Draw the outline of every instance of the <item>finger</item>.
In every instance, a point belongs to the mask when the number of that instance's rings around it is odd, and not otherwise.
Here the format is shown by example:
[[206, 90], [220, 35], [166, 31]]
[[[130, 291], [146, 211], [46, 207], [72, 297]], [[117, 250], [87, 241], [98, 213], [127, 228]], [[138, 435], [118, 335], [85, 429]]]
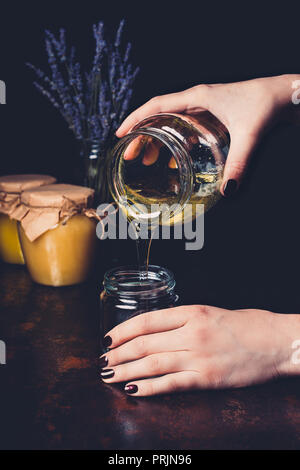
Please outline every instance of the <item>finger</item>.
[[108, 332], [104, 340], [105, 345], [109, 343], [109, 347], [114, 348], [138, 336], [157, 332], [161, 332], [176, 329], [174, 328], [179, 328], [186, 323], [186, 316], [182, 315], [183, 311], [183, 307], [176, 307], [167, 309], [148, 312], [136, 316], [118, 325]]
[[124, 121], [116, 132], [117, 137], [121, 137], [127, 134], [133, 126], [143, 119], [151, 115], [163, 112], [176, 112], [185, 111], [189, 103], [190, 90], [186, 90], [181, 92], [164, 95], [153, 98], [149, 101], [140, 107], [128, 116]]
[[183, 336], [184, 332], [179, 328], [165, 332], [156, 333], [145, 335], [141, 335], [115, 348], [111, 349], [106, 353], [100, 357], [100, 361], [107, 366], [112, 367], [116, 365], [142, 358], [152, 354], [173, 351], [181, 351], [184, 349], [182, 345], [184, 340]]
[[159, 156], [159, 153], [161, 145], [157, 144], [159, 143], [149, 142], [147, 145], [142, 162], [145, 166], [149, 166], [155, 163], [157, 160]]
[[193, 389], [198, 388], [198, 373], [191, 371], [180, 371], [182, 372], [171, 373], [160, 377], [142, 380], [138, 380], [131, 383], [126, 384], [124, 389], [127, 394], [134, 396], [149, 396], [159, 394], [170, 393], [189, 390]]
[[[188, 357], [189, 353], [184, 351], [178, 352], [171, 352], [169, 351], [164, 353], [159, 353], [150, 355], [144, 358], [122, 364], [108, 369], [104, 369], [101, 373], [101, 377], [105, 382], [110, 383], [129, 381], [130, 380], [148, 377], [154, 377], [184, 370], [184, 364], [188, 362]], [[113, 371], [113, 374], [110, 374], [107, 378], [107, 370]]]
[[124, 160], [130, 160], [134, 159], [139, 156], [142, 150], [145, 146], [147, 142], [150, 138], [149, 138], [145, 136], [138, 136], [138, 137], [131, 141], [127, 147], [125, 151], [123, 156]]
[[169, 168], [173, 169], [177, 169], [178, 167], [176, 161], [174, 157], [171, 157], [171, 158], [168, 164]]
[[225, 196], [231, 196], [235, 192], [239, 185], [248, 165], [251, 155], [254, 150], [258, 140], [256, 134], [246, 133], [232, 133], [232, 135], [230, 147], [224, 170], [223, 181], [221, 187], [221, 193]]
[[159, 151], [163, 144], [157, 140], [154, 143], [152, 137], [144, 136], [139, 136], [130, 142], [125, 151], [123, 157], [125, 161], [136, 159], [144, 149], [143, 161], [142, 159], [143, 164], [147, 166], [151, 165], [156, 162], [159, 156]]

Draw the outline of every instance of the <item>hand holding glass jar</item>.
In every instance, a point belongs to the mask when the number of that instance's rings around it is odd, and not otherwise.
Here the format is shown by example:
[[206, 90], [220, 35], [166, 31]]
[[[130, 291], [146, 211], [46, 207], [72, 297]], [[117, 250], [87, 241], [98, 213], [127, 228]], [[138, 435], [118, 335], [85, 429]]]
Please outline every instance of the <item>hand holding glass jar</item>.
[[[122, 138], [116, 146], [112, 155], [110, 177], [110, 187], [113, 198], [129, 219], [133, 218], [143, 222], [148, 221], [154, 225], [177, 224], [189, 218], [195, 219], [201, 204], [207, 212], [220, 198], [220, 186], [229, 143], [227, 130], [218, 119], [205, 110], [196, 117], [188, 116], [172, 113], [161, 113], [147, 118], [139, 122], [129, 134]], [[190, 210], [189, 216], [187, 216], [188, 205]], [[186, 211], [183, 218], [183, 210]]]
[[126, 382], [124, 391], [133, 396], [143, 396], [199, 389], [236, 388], [259, 383], [282, 376], [300, 374], [300, 362], [292, 361], [293, 343], [299, 337], [300, 327], [300, 315], [292, 315], [276, 314], [268, 311], [252, 309], [238, 311], [199, 305], [184, 306], [149, 312], [130, 319], [118, 325], [109, 332], [104, 340], [109, 349], [100, 359], [102, 368], [101, 377], [107, 383]]
[[[116, 133], [118, 137], [123, 137], [139, 122], [149, 116], [159, 113], [183, 113], [187, 115], [196, 115], [206, 110], [216, 116], [229, 131], [231, 141], [230, 148], [225, 167], [221, 187], [221, 193], [226, 196], [233, 194], [238, 187], [245, 172], [248, 163], [253, 151], [265, 132], [279, 120], [291, 120], [299, 122], [299, 108], [292, 103], [293, 82], [300, 79], [300, 75], [284, 75], [275, 77], [263, 78], [230, 84], [199, 85], [178, 93], [174, 93], [153, 98], [127, 117]], [[130, 161], [138, 155], [143, 146], [144, 154], [143, 161], [144, 165], [152, 165], [157, 159], [159, 147], [151, 138], [146, 139], [137, 138], [128, 150], [123, 158]], [[175, 164], [174, 159], [170, 159], [169, 167], [173, 168]]]

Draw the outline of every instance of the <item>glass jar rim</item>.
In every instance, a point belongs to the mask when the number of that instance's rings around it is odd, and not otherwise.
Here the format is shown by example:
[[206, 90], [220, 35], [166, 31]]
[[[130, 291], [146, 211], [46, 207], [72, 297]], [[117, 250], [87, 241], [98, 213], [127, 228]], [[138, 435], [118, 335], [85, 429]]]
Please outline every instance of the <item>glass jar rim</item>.
[[103, 284], [105, 292], [110, 295], [132, 297], [144, 297], [151, 298], [166, 295], [173, 291], [176, 284], [173, 273], [169, 269], [154, 265], [150, 265], [148, 267], [140, 267], [132, 265], [127, 265], [113, 268], [107, 271], [104, 276]]

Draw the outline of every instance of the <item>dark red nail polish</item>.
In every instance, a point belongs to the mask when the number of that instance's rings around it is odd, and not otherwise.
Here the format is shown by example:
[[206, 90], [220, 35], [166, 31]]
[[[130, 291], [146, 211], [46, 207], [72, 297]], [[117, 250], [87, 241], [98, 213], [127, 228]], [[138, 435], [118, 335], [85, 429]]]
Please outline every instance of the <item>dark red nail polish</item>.
[[105, 336], [103, 340], [103, 345], [106, 349], [107, 348], [112, 344], [112, 338], [109, 336]]
[[100, 368], [103, 368], [107, 366], [108, 364], [108, 360], [106, 356], [103, 356], [102, 358], [101, 356], [99, 362]]
[[108, 379], [113, 377], [115, 373], [113, 369], [103, 369], [100, 373], [101, 377], [104, 379]]
[[226, 183], [223, 190], [224, 194], [225, 197], [229, 197], [233, 195], [236, 192], [237, 188], [237, 181], [233, 179], [229, 179]]
[[133, 384], [129, 384], [131, 385], [127, 385], [124, 387], [124, 391], [128, 394], [133, 394], [137, 392], [138, 390], [138, 389], [137, 385]]

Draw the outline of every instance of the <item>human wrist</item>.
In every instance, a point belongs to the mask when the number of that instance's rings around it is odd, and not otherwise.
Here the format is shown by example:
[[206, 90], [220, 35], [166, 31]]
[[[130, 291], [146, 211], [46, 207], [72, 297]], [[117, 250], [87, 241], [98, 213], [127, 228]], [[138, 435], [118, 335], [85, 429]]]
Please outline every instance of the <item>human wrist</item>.
[[280, 362], [278, 365], [278, 371], [280, 375], [285, 376], [300, 375], [300, 315], [296, 314], [274, 314], [274, 319], [275, 327], [280, 338], [279, 346], [280, 350]]
[[286, 74], [269, 78], [271, 83], [266, 83], [268, 90], [265, 91], [271, 93], [275, 109], [278, 113], [278, 121], [283, 122], [300, 122], [300, 74]]

